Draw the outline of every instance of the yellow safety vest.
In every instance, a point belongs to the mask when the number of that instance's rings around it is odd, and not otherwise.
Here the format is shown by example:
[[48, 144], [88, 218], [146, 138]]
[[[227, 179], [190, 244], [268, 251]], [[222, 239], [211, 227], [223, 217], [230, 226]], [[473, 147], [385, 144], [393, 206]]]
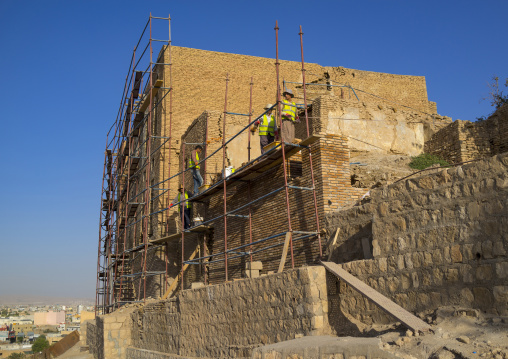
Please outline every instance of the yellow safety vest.
[[269, 117], [265, 114], [262, 119], [259, 129], [259, 135], [269, 135], [274, 136], [275, 123], [275, 119], [273, 115], [269, 115], [271, 116]]
[[[192, 159], [192, 155], [191, 158], [189, 160], [189, 166], [190, 168], [195, 167], [196, 169], [200, 169], [200, 166], [198, 165], [195, 166], [195, 162]], [[197, 151], [196, 152], [196, 159], [199, 164], [199, 155]]]
[[283, 116], [283, 119], [288, 119], [292, 121], [293, 122], [295, 122], [296, 118], [296, 104], [293, 102], [291, 102], [291, 103], [284, 99], [283, 101], [282, 99], [282, 113], [289, 113], [290, 115], [289, 117], [285, 116]]
[[[192, 208], [192, 204], [190, 202], [186, 201], [185, 204], [185, 206], [187, 209]], [[178, 193], [178, 201], [179, 203], [181, 201], [180, 197], [181, 199], [181, 193]], [[186, 200], [190, 197], [188, 197], [188, 193], [186, 190], [185, 193], [185, 198]], [[178, 205], [178, 209], [180, 212], [181, 203]]]

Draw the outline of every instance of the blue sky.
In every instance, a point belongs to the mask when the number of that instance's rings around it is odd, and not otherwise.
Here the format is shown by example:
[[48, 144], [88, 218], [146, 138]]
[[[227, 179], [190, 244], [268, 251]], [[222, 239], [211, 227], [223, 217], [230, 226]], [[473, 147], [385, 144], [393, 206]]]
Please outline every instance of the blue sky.
[[508, 2], [504, 0], [462, 1], [394, 1], [294, 1], [283, 3], [267, 1], [105, 1], [0, 0], [0, 38], [2, 46], [0, 60], [0, 117], [4, 134], [0, 143], [3, 162], [0, 172], [1, 203], [0, 210], [0, 294], [21, 294], [94, 297], [101, 181], [106, 132], [116, 115], [132, 50], [150, 13], [164, 17], [171, 13], [173, 45], [274, 58], [274, 21], [280, 20], [280, 58], [299, 61], [298, 25], [303, 25], [306, 61], [328, 66], [340, 66], [371, 71], [426, 76], [429, 100], [436, 101], [439, 114], [470, 121], [493, 110], [487, 101], [480, 102], [488, 93], [487, 83], [494, 74], [503, 79], [508, 78], [508, 49], [506, 45]]

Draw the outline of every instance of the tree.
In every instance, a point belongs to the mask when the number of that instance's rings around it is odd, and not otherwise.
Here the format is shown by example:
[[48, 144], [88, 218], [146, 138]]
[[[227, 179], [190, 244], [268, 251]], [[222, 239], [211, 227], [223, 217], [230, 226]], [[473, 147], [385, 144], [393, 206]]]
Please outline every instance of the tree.
[[7, 358], [8, 359], [23, 359], [27, 356], [23, 353], [14, 353], [10, 354]]
[[[508, 95], [503, 95], [503, 90], [502, 92], [499, 88], [499, 77], [495, 76], [492, 77], [492, 82], [488, 84], [488, 86], [490, 90], [487, 98], [485, 99], [489, 99], [491, 103], [491, 106], [495, 107], [496, 110], [502, 106], [504, 104], [508, 103]], [[508, 87], [508, 79], [506, 79], [505, 82], [505, 87]]]
[[44, 335], [41, 335], [35, 340], [33, 345], [32, 346], [32, 352], [35, 353], [42, 352], [42, 351], [50, 346], [48, 341]]

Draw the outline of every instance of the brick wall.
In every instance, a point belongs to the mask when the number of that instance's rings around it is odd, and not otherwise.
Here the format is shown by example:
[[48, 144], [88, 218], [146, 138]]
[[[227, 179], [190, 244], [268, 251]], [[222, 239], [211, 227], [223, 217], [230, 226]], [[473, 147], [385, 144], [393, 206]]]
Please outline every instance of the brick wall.
[[[263, 273], [277, 270], [283, 249], [284, 235], [289, 229], [285, 191], [283, 190], [251, 205], [252, 231], [252, 238], [249, 237], [248, 218], [227, 217], [227, 245], [229, 249], [267, 238], [276, 234], [281, 235], [252, 246], [252, 252], [268, 248], [253, 255], [253, 261], [263, 261]], [[326, 213], [355, 202], [366, 191], [351, 187], [349, 167], [349, 155], [346, 138], [335, 135], [325, 135], [311, 146], [315, 181], [318, 213], [321, 227]], [[243, 206], [255, 199], [282, 188], [284, 184], [283, 166], [280, 164], [248, 183], [240, 184], [229, 189], [227, 195], [227, 211]], [[289, 189], [289, 208], [291, 215], [291, 231], [316, 231], [315, 212], [312, 191], [297, 189]], [[294, 233], [293, 251], [295, 267], [316, 263], [319, 256], [319, 245], [316, 237], [296, 239], [304, 235]], [[288, 186], [311, 188], [312, 184], [310, 171], [309, 152], [302, 149], [301, 161], [290, 161]], [[208, 254], [215, 255], [211, 260], [224, 259], [221, 255], [225, 248], [224, 235], [224, 219], [219, 217], [213, 224], [213, 235], [208, 242]], [[228, 279], [244, 277], [245, 262], [249, 260], [249, 256], [240, 256], [230, 253], [228, 260]], [[221, 216], [223, 212], [222, 191], [210, 198], [204, 213], [205, 221]], [[225, 266], [223, 260], [209, 264], [210, 283], [220, 283], [225, 280]], [[285, 263], [286, 269], [292, 266], [290, 250]], [[234, 214], [249, 215], [249, 206]], [[250, 250], [249, 245], [240, 251]]]
[[[358, 220], [358, 232], [351, 225], [343, 244], [362, 237], [361, 231], [370, 218], [372, 225], [371, 241], [373, 260], [357, 260], [343, 264], [344, 268], [412, 312], [424, 312], [445, 305], [457, 305], [477, 309], [494, 314], [504, 315], [508, 313], [508, 288], [505, 283], [508, 276], [507, 239], [508, 219], [508, 153], [478, 162], [403, 181], [372, 192], [372, 201], [356, 209], [356, 215], [363, 217], [363, 222]], [[384, 321], [391, 320], [353, 291], [343, 288], [341, 305], [344, 312], [366, 322], [374, 320]], [[348, 214], [337, 213], [328, 215], [328, 221], [335, 225], [348, 227]], [[334, 259], [342, 260], [341, 254], [334, 254]], [[349, 210], [349, 216], [353, 216], [353, 210]], [[369, 237], [368, 230], [363, 235]]]
[[506, 134], [508, 130], [508, 105], [504, 105], [486, 120], [473, 123], [469, 121], [464, 121], [458, 120], [437, 132], [425, 144], [425, 152], [434, 154], [452, 163], [462, 162], [478, 158], [483, 158], [508, 151], [508, 140]]

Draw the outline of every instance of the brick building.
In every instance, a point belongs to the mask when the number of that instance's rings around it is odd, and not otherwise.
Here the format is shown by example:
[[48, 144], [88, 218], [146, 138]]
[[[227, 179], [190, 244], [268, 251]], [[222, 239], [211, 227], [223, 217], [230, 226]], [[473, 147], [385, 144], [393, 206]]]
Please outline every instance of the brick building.
[[[292, 232], [295, 243], [291, 243], [285, 267], [315, 263], [320, 253], [316, 215], [321, 226], [326, 213], [352, 203], [367, 191], [350, 187], [349, 147], [362, 150], [364, 146], [397, 153], [419, 153], [423, 148], [423, 141], [450, 120], [436, 115], [436, 105], [428, 100], [424, 77], [387, 74], [305, 63], [306, 71], [309, 137], [304, 119], [301, 62], [280, 61], [280, 85], [293, 90], [302, 121], [296, 126], [296, 136], [306, 145], [290, 148], [291, 158], [287, 160], [288, 192], [286, 196], [283, 164], [279, 148], [272, 153], [273, 166], [260, 172], [254, 161], [261, 161], [258, 137], [245, 129], [249, 122], [262, 113], [265, 103], [276, 103], [276, 79], [273, 59], [163, 45], [149, 72], [131, 68], [119, 116], [109, 138], [105, 157], [103, 194], [98, 271], [98, 299], [101, 295], [104, 307], [163, 295], [182, 270], [182, 264], [192, 256], [202, 259], [191, 263], [184, 276], [184, 287], [189, 287], [193, 281], [218, 283], [226, 279], [226, 266], [230, 271], [228, 279], [245, 277], [245, 259], [264, 262], [262, 273], [278, 270], [287, 232]], [[186, 233], [183, 243], [178, 228], [178, 211], [166, 209], [182, 183], [192, 189], [192, 177], [187, 170], [184, 181], [179, 173], [187, 169], [188, 157], [196, 142], [204, 145], [204, 156], [210, 156], [200, 170], [205, 182], [213, 188], [194, 201], [194, 215], [202, 217], [207, 225], [203, 233]], [[238, 213], [224, 217], [224, 193], [213, 189], [220, 184], [223, 161], [239, 170], [228, 182], [226, 212], [242, 207]], [[376, 131], [376, 136], [361, 129], [382, 122], [379, 128], [393, 126], [386, 134]], [[312, 152], [315, 187], [312, 186], [308, 150]], [[257, 241], [270, 248], [263, 251], [247, 244]], [[228, 79], [227, 116], [224, 115], [226, 75]], [[278, 192], [249, 206], [248, 202], [274, 191]], [[238, 248], [238, 253], [228, 252], [229, 264], [225, 266], [226, 249]], [[239, 133], [238, 137], [228, 143], [223, 154], [222, 143]], [[227, 224], [228, 246], [224, 240], [224, 220]], [[288, 207], [291, 219], [291, 229], [287, 221]]]

